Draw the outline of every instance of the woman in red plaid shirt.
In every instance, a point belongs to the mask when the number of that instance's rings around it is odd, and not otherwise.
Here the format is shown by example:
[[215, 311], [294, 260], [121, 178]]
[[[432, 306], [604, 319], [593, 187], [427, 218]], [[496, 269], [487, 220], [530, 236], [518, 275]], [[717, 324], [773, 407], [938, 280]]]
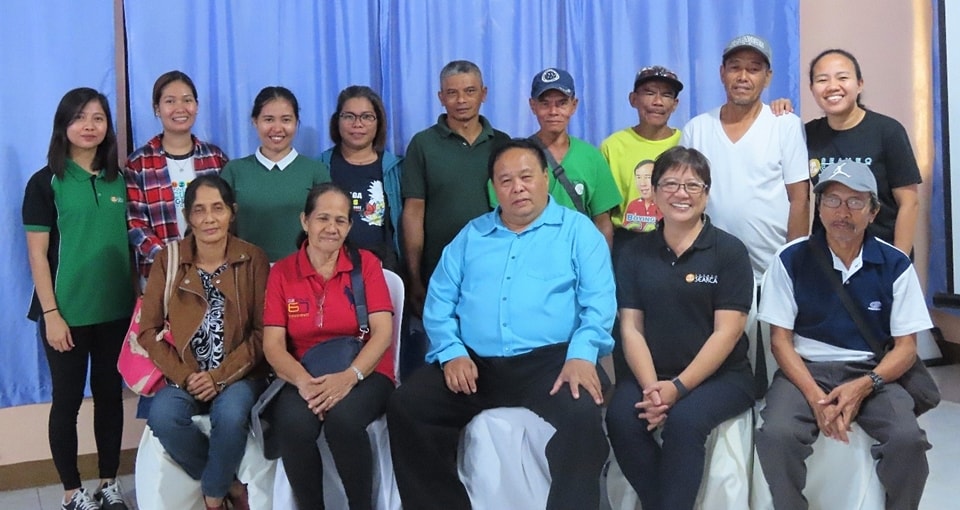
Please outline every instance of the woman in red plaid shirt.
[[124, 171], [128, 198], [127, 218], [130, 241], [136, 252], [142, 283], [146, 280], [155, 257], [165, 244], [182, 238], [187, 223], [182, 210], [186, 186], [197, 176], [220, 172], [228, 159], [218, 146], [198, 140], [191, 132], [198, 109], [197, 91], [192, 79], [183, 72], [174, 70], [163, 74], [155, 81], [152, 100], [155, 116], [160, 119], [163, 131], [129, 156]]

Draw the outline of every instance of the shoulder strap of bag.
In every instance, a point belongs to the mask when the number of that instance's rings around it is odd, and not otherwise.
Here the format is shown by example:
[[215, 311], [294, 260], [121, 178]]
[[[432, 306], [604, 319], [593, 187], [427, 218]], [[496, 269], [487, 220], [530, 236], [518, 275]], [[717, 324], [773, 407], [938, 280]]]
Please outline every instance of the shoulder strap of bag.
[[541, 150], [545, 157], [549, 166], [553, 169], [553, 174], [556, 179], [562, 186], [572, 200], [577, 211], [587, 214], [583, 201], [582, 195], [578, 193], [576, 187], [565, 174], [565, 170], [560, 163], [556, 161], [552, 154], [536, 135], [532, 135], [527, 139], [535, 144]]
[[164, 318], [168, 317], [168, 310], [169, 302], [175, 283], [175, 279], [179, 266], [179, 242], [175, 241], [167, 244], [167, 249], [168, 255], [167, 259], [166, 276], [164, 291]]
[[814, 237], [810, 237], [808, 243], [808, 247], [817, 261], [819, 266], [823, 271], [835, 292], [840, 298], [843, 304], [862, 335], [876, 355], [878, 360], [882, 358], [885, 352], [882, 346], [867, 326], [863, 317], [859, 310], [839, 278], [837, 278], [831, 263], [827, 259], [826, 253], [824, 252], [822, 243]]
[[358, 323], [360, 327], [361, 336], [365, 336], [369, 332], [368, 313], [367, 305], [365, 297], [365, 291], [362, 274], [361, 256], [358, 250], [353, 247], [348, 247], [348, 252], [350, 256], [353, 267], [351, 271], [351, 280], [355, 307]]

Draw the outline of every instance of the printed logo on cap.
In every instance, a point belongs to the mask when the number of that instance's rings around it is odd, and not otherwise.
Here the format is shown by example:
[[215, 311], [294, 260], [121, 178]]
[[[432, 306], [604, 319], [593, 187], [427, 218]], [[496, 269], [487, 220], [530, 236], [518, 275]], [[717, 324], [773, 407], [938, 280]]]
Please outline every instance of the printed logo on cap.
[[556, 70], [551, 68], [544, 71], [543, 72], [540, 77], [540, 80], [545, 83], [549, 83], [554, 82], [560, 79], [560, 75]]

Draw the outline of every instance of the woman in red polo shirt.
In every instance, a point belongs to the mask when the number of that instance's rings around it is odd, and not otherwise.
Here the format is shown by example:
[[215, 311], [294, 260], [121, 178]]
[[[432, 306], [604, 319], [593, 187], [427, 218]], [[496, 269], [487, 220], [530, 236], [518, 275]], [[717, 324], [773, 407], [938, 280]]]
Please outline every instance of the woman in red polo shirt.
[[[344, 244], [351, 226], [351, 201], [345, 190], [326, 182], [311, 190], [300, 218], [303, 230], [299, 251], [275, 263], [269, 275], [264, 315], [264, 354], [279, 377], [289, 383], [277, 396], [272, 409], [282, 459], [299, 508], [323, 509], [323, 466], [316, 442], [323, 427], [352, 510], [372, 508], [372, 456], [366, 427], [383, 413], [394, 386], [392, 336], [392, 306], [379, 259], [369, 251], [360, 250], [362, 273], [368, 311], [369, 333], [361, 333], [353, 300], [351, 277], [352, 263]], [[313, 378], [299, 361], [312, 346], [344, 335], [362, 339], [362, 347], [350, 366], [339, 372]]]

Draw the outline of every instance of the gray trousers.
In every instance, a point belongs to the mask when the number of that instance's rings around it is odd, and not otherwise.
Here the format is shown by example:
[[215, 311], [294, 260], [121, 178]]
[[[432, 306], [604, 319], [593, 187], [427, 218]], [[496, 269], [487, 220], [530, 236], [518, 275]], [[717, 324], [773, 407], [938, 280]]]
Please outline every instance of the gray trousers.
[[[878, 477], [886, 491], [886, 509], [917, 509], [929, 471], [925, 452], [931, 447], [912, 410], [914, 401], [898, 383], [888, 383], [881, 391], [866, 397], [855, 420], [878, 443], [871, 447], [872, 457], [878, 460], [877, 469]], [[770, 488], [775, 508], [779, 510], [807, 509], [808, 504], [802, 493], [806, 480], [805, 460], [813, 451], [812, 446], [819, 434], [816, 418], [799, 389], [778, 370], [766, 395], [766, 405], [761, 413], [763, 423], [756, 436], [756, 446], [759, 459]], [[872, 362], [806, 362], [806, 366], [819, 386], [827, 392], [844, 382], [862, 376], [876, 365]]]

